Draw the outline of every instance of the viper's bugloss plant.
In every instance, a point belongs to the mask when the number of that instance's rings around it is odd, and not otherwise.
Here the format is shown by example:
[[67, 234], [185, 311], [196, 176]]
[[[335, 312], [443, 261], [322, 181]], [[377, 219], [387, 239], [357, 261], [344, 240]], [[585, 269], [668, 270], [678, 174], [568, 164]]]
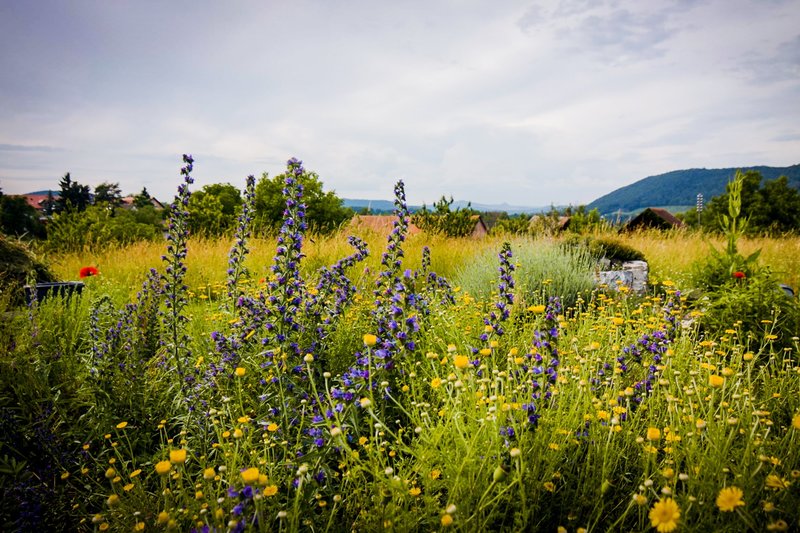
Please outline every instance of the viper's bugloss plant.
[[168, 369], [174, 370], [179, 382], [180, 394], [189, 410], [195, 409], [189, 400], [196, 382], [196, 377], [190, 363], [191, 352], [190, 339], [186, 331], [187, 317], [184, 313], [187, 302], [186, 292], [188, 288], [185, 284], [187, 248], [189, 234], [188, 223], [189, 214], [187, 209], [191, 193], [189, 187], [194, 181], [191, 175], [194, 160], [191, 155], [183, 154], [185, 166], [180, 169], [184, 181], [179, 185], [177, 195], [170, 206], [166, 236], [167, 244], [166, 254], [161, 257], [166, 267], [162, 275], [164, 303], [163, 321], [166, 335], [162, 340], [165, 349], [164, 362]]
[[249, 274], [244, 264], [245, 259], [249, 251], [247, 242], [251, 235], [252, 231], [255, 196], [255, 175], [248, 175], [246, 182], [242, 209], [237, 221], [237, 225], [234, 235], [234, 244], [229, 253], [227, 275], [227, 290], [229, 310], [235, 308], [238, 298], [243, 294], [239, 284], [242, 279], [247, 278]]

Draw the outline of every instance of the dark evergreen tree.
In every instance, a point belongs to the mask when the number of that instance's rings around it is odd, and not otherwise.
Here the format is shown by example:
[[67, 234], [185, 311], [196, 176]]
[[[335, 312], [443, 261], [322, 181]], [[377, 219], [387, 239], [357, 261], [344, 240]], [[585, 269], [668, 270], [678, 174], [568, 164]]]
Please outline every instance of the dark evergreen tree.
[[70, 173], [68, 173], [59, 181], [60, 191], [60, 195], [55, 204], [55, 212], [59, 213], [67, 211], [84, 211], [91, 201], [91, 195], [89, 186], [80, 184], [71, 179]]

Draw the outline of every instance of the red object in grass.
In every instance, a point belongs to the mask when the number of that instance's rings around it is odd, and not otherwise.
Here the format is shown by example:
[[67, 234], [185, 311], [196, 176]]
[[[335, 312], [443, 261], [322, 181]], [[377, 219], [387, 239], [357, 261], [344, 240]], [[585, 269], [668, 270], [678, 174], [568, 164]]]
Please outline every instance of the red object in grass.
[[87, 277], [99, 275], [99, 271], [96, 267], [92, 266], [88, 266], [80, 268], [79, 274], [80, 280]]
[[746, 275], [744, 272], [740, 271], [736, 271], [734, 272], [733, 272], [732, 276], [737, 279], [742, 279], [746, 277]]

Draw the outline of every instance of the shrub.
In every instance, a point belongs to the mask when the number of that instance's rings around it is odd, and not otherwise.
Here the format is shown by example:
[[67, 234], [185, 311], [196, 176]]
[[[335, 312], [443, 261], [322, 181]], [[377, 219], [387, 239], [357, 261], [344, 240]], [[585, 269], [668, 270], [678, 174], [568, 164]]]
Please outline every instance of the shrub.
[[[529, 305], [545, 303], [550, 296], [559, 296], [565, 308], [573, 306], [581, 294], [591, 291], [594, 285], [592, 274], [596, 264], [594, 257], [584, 247], [564, 246], [551, 241], [524, 239], [519, 239], [511, 242], [517, 268], [517, 297]], [[488, 250], [458, 271], [454, 278], [453, 284], [460, 287], [476, 299], [489, 299], [497, 277], [496, 254], [495, 250]]]

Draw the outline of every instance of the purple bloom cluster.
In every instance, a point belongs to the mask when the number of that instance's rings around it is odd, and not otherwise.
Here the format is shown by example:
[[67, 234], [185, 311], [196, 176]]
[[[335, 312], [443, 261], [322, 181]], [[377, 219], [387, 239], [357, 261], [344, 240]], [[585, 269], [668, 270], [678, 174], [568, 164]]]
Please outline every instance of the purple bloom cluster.
[[302, 307], [305, 291], [300, 272], [300, 263], [302, 256], [302, 244], [307, 225], [305, 221], [305, 205], [302, 201], [303, 193], [303, 186], [299, 179], [305, 172], [302, 166], [302, 161], [293, 158], [288, 161], [282, 192], [285, 198], [286, 207], [283, 213], [283, 223], [278, 234], [276, 253], [272, 269], [273, 277], [268, 283], [269, 293], [267, 301], [277, 312], [274, 336], [284, 351], [296, 355], [300, 354], [297, 338], [303, 329], [303, 324], [297, 319]]
[[559, 335], [558, 322], [558, 316], [561, 312], [561, 303], [559, 297], [550, 297], [545, 310], [544, 329], [534, 331], [533, 348], [526, 356], [527, 362], [522, 366], [522, 370], [533, 375], [531, 401], [522, 405], [523, 409], [528, 412], [528, 422], [535, 426], [540, 416], [537, 412], [548, 404], [544, 402], [550, 399], [552, 394], [549, 388], [556, 383], [558, 376], [557, 369], [560, 363], [557, 343]]
[[244, 261], [249, 251], [247, 243], [252, 231], [253, 214], [255, 207], [255, 179], [254, 175], [248, 175], [246, 182], [242, 210], [239, 216], [234, 236], [235, 242], [229, 253], [227, 276], [228, 299], [233, 308], [242, 292], [238, 289], [238, 284], [241, 279], [247, 277], [248, 273], [244, 265]]
[[[493, 334], [500, 336], [504, 335], [503, 323], [510, 317], [510, 309], [513, 304], [514, 299], [513, 292], [515, 285], [513, 275], [516, 266], [511, 262], [513, 256], [509, 242], [505, 242], [502, 246], [501, 250], [498, 256], [500, 260], [499, 272], [498, 295], [498, 301], [494, 303], [494, 309], [490, 312], [489, 316], [484, 318], [484, 324], [492, 327]], [[488, 335], [485, 331], [481, 336], [481, 341], [488, 341]]]
[[167, 243], [167, 252], [162, 258], [166, 266], [162, 277], [165, 312], [163, 316], [163, 321], [167, 339], [163, 341], [167, 349], [164, 363], [173, 366], [181, 383], [181, 389], [184, 400], [189, 400], [190, 391], [197, 381], [189, 363], [190, 358], [189, 339], [184, 327], [188, 320], [183, 311], [187, 304], [186, 292], [188, 288], [184, 282], [186, 271], [187, 242], [189, 237], [188, 222], [188, 207], [190, 196], [189, 186], [194, 181], [191, 175], [194, 159], [189, 155], [183, 154], [184, 166], [180, 171], [185, 181], [179, 185], [177, 195], [170, 207], [166, 237]]

